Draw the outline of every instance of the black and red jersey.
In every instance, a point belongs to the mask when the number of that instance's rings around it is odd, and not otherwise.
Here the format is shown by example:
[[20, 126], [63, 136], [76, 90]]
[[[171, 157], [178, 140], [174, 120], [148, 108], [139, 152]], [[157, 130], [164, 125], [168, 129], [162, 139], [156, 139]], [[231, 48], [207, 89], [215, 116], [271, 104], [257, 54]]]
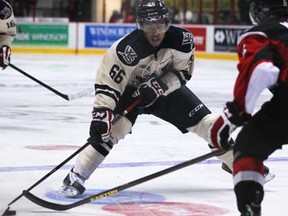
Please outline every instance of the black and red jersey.
[[261, 93], [265, 89], [272, 89], [279, 84], [283, 83], [287, 79], [288, 67], [288, 22], [284, 22], [278, 23], [273, 22], [255, 26], [243, 32], [240, 37], [238, 42], [237, 51], [239, 59], [238, 68], [239, 73], [234, 88], [234, 99], [240, 110], [252, 114], [256, 101]]

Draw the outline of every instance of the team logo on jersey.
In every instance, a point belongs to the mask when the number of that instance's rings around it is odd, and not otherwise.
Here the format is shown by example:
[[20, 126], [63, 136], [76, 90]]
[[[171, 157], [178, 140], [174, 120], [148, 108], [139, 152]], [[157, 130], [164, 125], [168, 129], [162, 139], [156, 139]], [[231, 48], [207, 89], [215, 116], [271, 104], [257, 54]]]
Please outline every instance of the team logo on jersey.
[[183, 32], [183, 38], [182, 45], [186, 45], [190, 44], [191, 46], [191, 51], [193, 48], [193, 38], [191, 33], [189, 32]]
[[151, 76], [152, 73], [150, 65], [144, 64], [138, 64], [131, 75], [130, 79], [133, 86], [137, 87], [142, 83], [144, 83], [147, 78]]
[[11, 9], [9, 7], [5, 6], [0, 12], [0, 15], [1, 19], [5, 20], [6, 19], [10, 17], [12, 13]]
[[189, 32], [183, 32], [183, 38], [182, 45], [184, 45], [191, 44], [193, 41], [192, 34]]
[[128, 45], [128, 47], [127, 45], [124, 52], [122, 52], [118, 51], [118, 52], [123, 58], [127, 64], [130, 64], [138, 57], [136, 53], [132, 48], [132, 47]]

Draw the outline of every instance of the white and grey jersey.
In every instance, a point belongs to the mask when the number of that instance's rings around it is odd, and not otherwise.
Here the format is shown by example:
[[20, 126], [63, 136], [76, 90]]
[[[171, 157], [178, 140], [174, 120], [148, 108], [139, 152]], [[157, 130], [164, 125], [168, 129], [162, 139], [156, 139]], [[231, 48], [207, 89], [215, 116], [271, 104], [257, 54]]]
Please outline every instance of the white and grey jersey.
[[16, 29], [15, 20], [12, 7], [11, 7], [9, 3], [3, 0], [0, 0], [0, 47], [4, 45], [11, 46], [11, 43], [16, 35]]
[[94, 107], [106, 107], [114, 110], [115, 107], [127, 86], [131, 86], [136, 88], [148, 78], [152, 76], [157, 76], [167, 85], [168, 89], [165, 93], [167, 95], [184, 85], [192, 77], [194, 62], [194, 52], [195, 48], [193, 35], [185, 29], [173, 26], [171, 26], [166, 33], [161, 45], [156, 49], [152, 47], [146, 39], [143, 32], [137, 29], [115, 43], [104, 55], [96, 76], [95, 90], [96, 96]]

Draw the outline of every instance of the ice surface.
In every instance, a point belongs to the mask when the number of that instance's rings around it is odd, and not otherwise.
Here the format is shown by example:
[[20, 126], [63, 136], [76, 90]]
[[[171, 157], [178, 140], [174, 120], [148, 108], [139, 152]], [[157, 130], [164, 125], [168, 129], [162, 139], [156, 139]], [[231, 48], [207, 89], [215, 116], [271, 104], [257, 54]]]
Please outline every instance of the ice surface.
[[[21, 194], [22, 190], [30, 187], [85, 143], [88, 136], [93, 99], [93, 94], [68, 102], [11, 68], [0, 71], [0, 192], [0, 209]], [[233, 188], [232, 177], [220, 168], [220, 162], [215, 157], [209, 160], [183, 169], [123, 191], [115, 196], [63, 212], [58, 212], [45, 209], [34, 204], [23, 197], [11, 206], [19, 216], [78, 215], [133, 216], [137, 215], [154, 216], [195, 216], [226, 215], [233, 216], [238, 215]], [[184, 161], [209, 152], [209, 148], [204, 141], [193, 134], [182, 135], [176, 128], [152, 116], [144, 115], [138, 119], [133, 129], [133, 133], [114, 147], [110, 154], [102, 165], [87, 182], [87, 194], [91, 194], [120, 185]], [[61, 92], [65, 94], [75, 94], [93, 86], [96, 72], [101, 56], [69, 55], [45, 55], [13, 54], [12, 63], [26, 72]], [[237, 75], [236, 62], [232, 61], [206, 60], [197, 59], [193, 79], [187, 84], [213, 112], [220, 113], [225, 102], [231, 98], [234, 80]], [[285, 204], [288, 190], [287, 183], [288, 175], [285, 169], [288, 157], [286, 149], [274, 153], [266, 163], [277, 176], [274, 180], [265, 185], [266, 195], [263, 204], [263, 216], [273, 216], [277, 210], [277, 216], [288, 216]], [[68, 164], [30, 191], [39, 196], [50, 201], [65, 203], [72, 202], [55, 195], [74, 160], [73, 158]], [[266, 91], [259, 100], [259, 104], [271, 96]]]

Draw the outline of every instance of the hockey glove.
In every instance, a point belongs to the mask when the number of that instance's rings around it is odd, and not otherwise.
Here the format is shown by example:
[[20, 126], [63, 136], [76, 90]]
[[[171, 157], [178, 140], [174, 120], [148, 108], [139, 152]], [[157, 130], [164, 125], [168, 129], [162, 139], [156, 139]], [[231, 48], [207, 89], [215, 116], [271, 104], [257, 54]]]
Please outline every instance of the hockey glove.
[[154, 77], [150, 79], [140, 85], [137, 90], [133, 93], [133, 97], [141, 97], [142, 99], [142, 100], [139, 106], [142, 107], [148, 107], [154, 104], [159, 97], [163, 95], [168, 88], [167, 85], [160, 80]]
[[92, 118], [93, 118], [90, 125], [90, 138], [89, 136], [88, 141], [92, 144], [97, 144], [109, 141], [111, 132], [112, 122], [114, 116], [111, 110], [106, 108], [94, 108], [94, 110], [92, 113]]
[[0, 50], [1, 54], [0, 52], [0, 68], [1, 66], [3, 70], [4, 69], [9, 65], [10, 61], [11, 50], [9, 46], [5, 45], [1, 47]]
[[229, 139], [230, 135], [237, 127], [241, 126], [246, 122], [248, 121], [251, 116], [251, 115], [245, 112], [240, 112], [235, 102], [227, 102], [225, 107], [224, 108], [223, 113], [213, 124], [211, 128], [210, 135], [210, 137], [211, 145], [216, 148], [220, 148], [229, 149], [234, 142], [230, 142]]

